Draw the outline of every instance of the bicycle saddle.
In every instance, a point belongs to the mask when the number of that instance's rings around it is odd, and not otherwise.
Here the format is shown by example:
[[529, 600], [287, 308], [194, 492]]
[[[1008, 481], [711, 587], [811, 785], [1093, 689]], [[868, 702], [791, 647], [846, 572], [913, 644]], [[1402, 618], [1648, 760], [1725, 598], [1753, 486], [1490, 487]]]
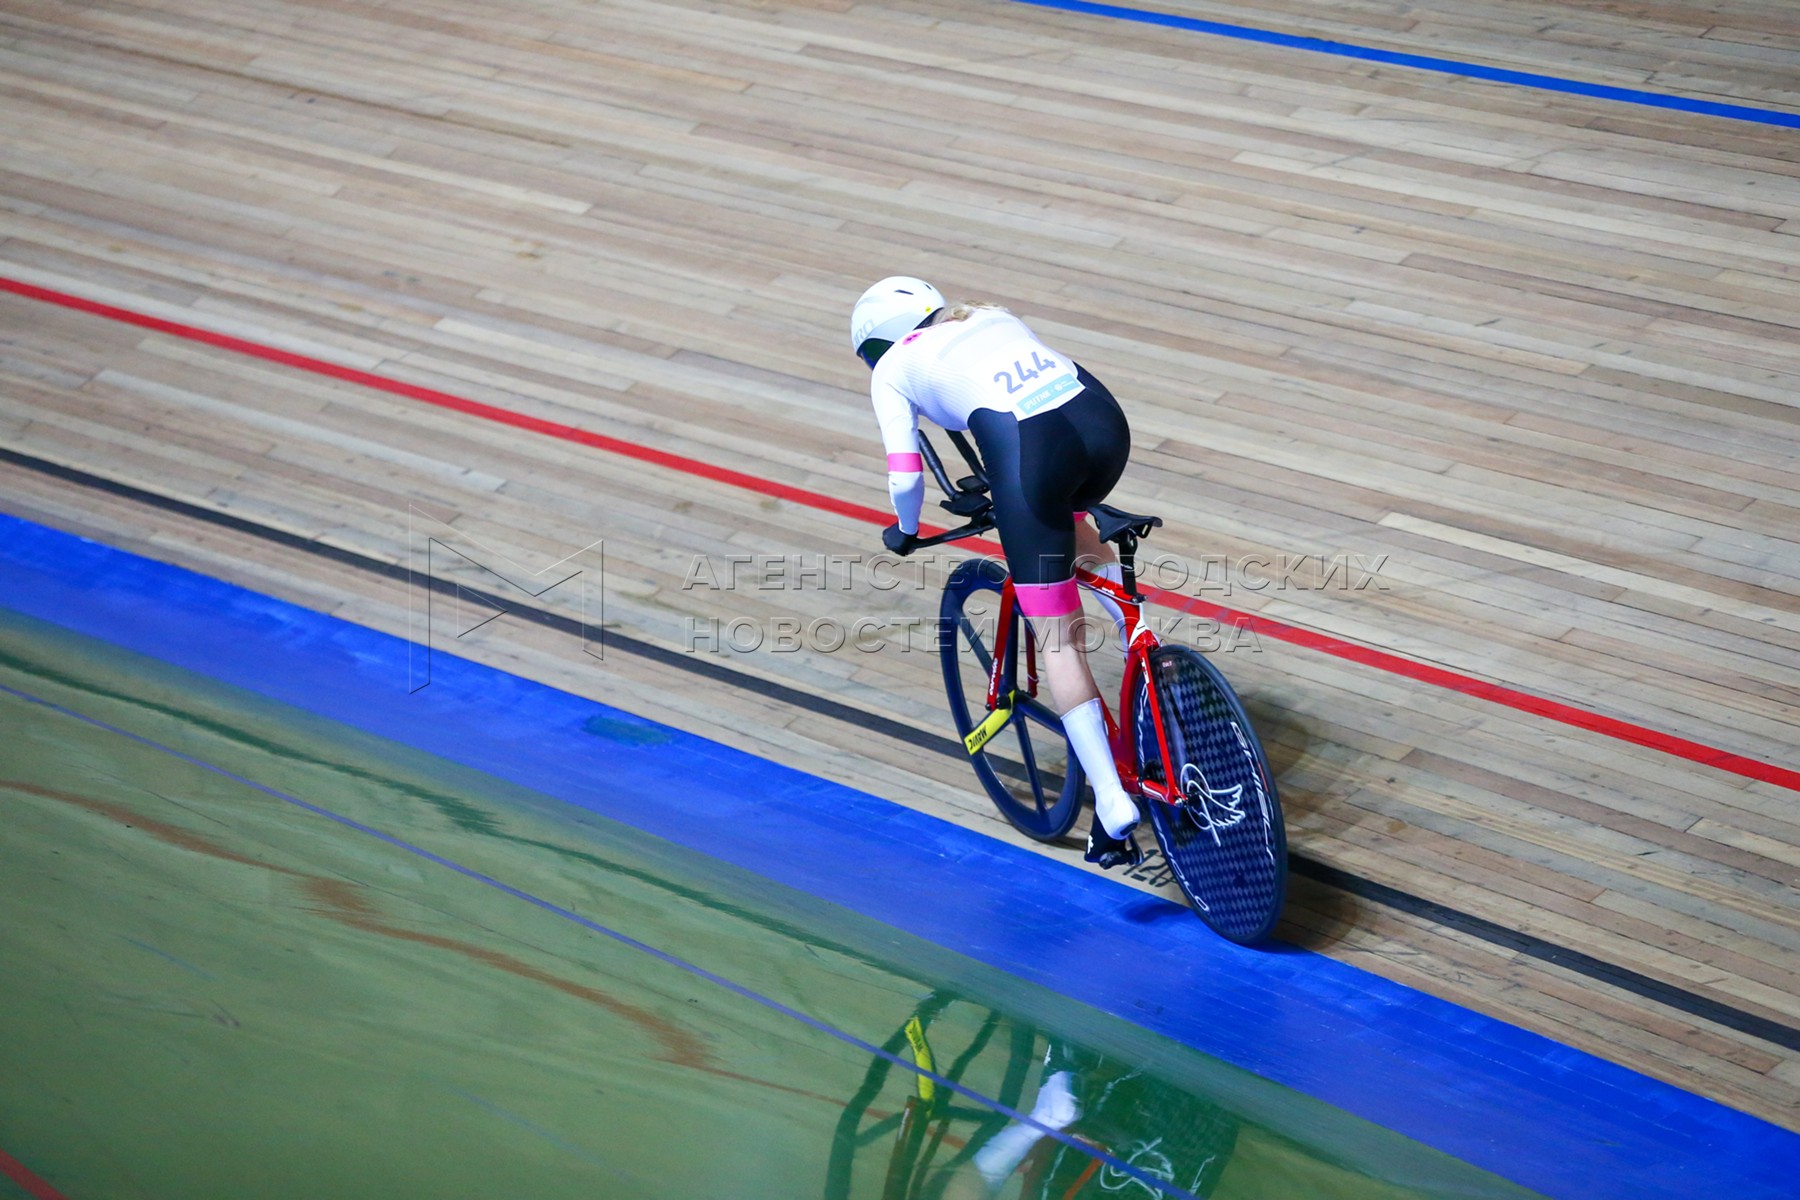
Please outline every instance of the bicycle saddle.
[[1100, 539], [1104, 541], [1114, 541], [1128, 532], [1137, 538], [1147, 537], [1151, 529], [1162, 526], [1161, 518], [1154, 516], [1132, 514], [1106, 504], [1095, 504], [1088, 509], [1088, 514], [1095, 520]]

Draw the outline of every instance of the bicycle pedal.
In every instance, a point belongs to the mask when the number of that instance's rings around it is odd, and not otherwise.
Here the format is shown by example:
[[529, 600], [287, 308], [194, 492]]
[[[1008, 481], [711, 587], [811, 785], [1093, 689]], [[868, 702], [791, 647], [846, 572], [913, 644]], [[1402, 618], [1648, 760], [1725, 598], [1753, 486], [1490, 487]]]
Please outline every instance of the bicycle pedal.
[[1129, 835], [1123, 839], [1113, 839], [1100, 828], [1090, 829], [1087, 846], [1084, 856], [1085, 861], [1097, 864], [1104, 870], [1110, 870], [1120, 866], [1135, 867], [1143, 862], [1143, 853], [1135, 838]]

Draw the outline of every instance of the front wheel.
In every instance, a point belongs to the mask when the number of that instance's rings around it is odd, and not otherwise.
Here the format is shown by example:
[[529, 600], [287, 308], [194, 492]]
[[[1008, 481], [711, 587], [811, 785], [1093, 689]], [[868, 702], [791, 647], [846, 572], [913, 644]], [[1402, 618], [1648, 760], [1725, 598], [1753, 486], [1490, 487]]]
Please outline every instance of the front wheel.
[[[1018, 830], [1042, 842], [1064, 838], [1079, 817], [1084, 790], [1084, 776], [1068, 745], [1060, 719], [1050, 707], [1036, 698], [1019, 693], [1009, 724], [970, 757], [976, 774], [998, 809]], [[958, 565], [947, 581], [940, 609], [938, 644], [950, 710], [959, 738], [966, 738], [988, 715], [987, 696], [994, 646], [998, 644], [1000, 599], [1006, 576], [1004, 566], [992, 559], [969, 559]], [[1021, 685], [1018, 669], [1022, 640], [1030, 636], [1028, 624], [1014, 608], [1002, 663], [1002, 697]]]
[[[1205, 923], [1232, 942], [1255, 943], [1272, 933], [1284, 902], [1287, 866], [1285, 828], [1273, 778], [1251, 723], [1226, 679], [1201, 654], [1185, 646], [1161, 646], [1151, 654], [1150, 673], [1168, 737], [1171, 772], [1186, 803], [1179, 805], [1144, 800], [1156, 838], [1179, 885]], [[1140, 773], [1159, 782], [1166, 777], [1146, 696], [1139, 692], [1137, 742]]]

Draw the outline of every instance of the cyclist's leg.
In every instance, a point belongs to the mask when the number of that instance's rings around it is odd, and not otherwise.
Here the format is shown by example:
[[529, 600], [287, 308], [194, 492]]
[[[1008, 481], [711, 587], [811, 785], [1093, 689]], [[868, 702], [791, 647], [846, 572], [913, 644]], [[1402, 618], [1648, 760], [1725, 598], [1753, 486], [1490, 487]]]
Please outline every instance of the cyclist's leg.
[[[1139, 808], [1123, 788], [1112, 753], [1103, 705], [1086, 659], [1078, 624], [1079, 607], [1071, 607], [1060, 613], [1034, 615], [1021, 594], [1021, 606], [1038, 635], [1041, 647], [1040, 667], [1059, 710], [1067, 738], [1094, 789], [1096, 818], [1108, 837], [1116, 841], [1127, 838], [1140, 820]], [[1079, 605], [1070, 579], [1068, 604]]]
[[1053, 1041], [1047, 1051], [1043, 1077], [1030, 1114], [1034, 1124], [1013, 1123], [989, 1138], [974, 1157], [973, 1164], [991, 1189], [998, 1189], [1019, 1166], [1033, 1147], [1044, 1135], [1043, 1128], [1061, 1132], [1080, 1118], [1083, 1110], [1079, 1094], [1080, 1080], [1072, 1064], [1058, 1061], [1072, 1057], [1066, 1053], [1058, 1054], [1062, 1044]]
[[[1075, 563], [1077, 567], [1119, 585], [1123, 585], [1123, 570], [1116, 554], [1110, 545], [1100, 540], [1097, 529], [1087, 520], [1085, 512], [1078, 511], [1075, 515], [1076, 549]], [[1094, 590], [1094, 597], [1113, 621], [1121, 654], [1126, 651], [1125, 637], [1127, 624], [1125, 614], [1119, 603], [1106, 593]]]
[[[1060, 489], [1055, 498], [1069, 497], [1078, 511], [1102, 501], [1121, 477], [1129, 457], [1130, 433], [1126, 418], [1111, 393], [1086, 370], [1076, 366], [1084, 390], [1051, 416], [1060, 418], [1057, 424], [1042, 427], [1062, 450], [1053, 463]], [[1092, 734], [1072, 734], [1071, 739], [1090, 735], [1105, 744], [1103, 712], [1086, 659], [1083, 641], [1065, 640], [1071, 656], [1078, 656], [1080, 680], [1093, 698], [1083, 705], [1084, 716], [1065, 714], [1065, 728], [1092, 727]], [[1116, 839], [1126, 836], [1137, 819], [1137, 810], [1121, 789], [1105, 798], [1096, 782], [1096, 815], [1108, 835]], [[1103, 547], [1096, 532], [1085, 519], [1078, 521], [1076, 549]], [[1114, 554], [1106, 547], [1104, 573], [1116, 582], [1123, 580]], [[1105, 597], [1100, 597], [1123, 633], [1123, 613]], [[1101, 848], [1097, 859], [1091, 844], [1089, 858], [1109, 866], [1118, 861]], [[1117, 780], [1116, 770], [1109, 758], [1105, 780], [1109, 786]], [[1026, 435], [1034, 441], [1035, 428], [1029, 428]]]
[[1080, 614], [1080, 597], [1072, 576], [1077, 543], [1069, 480], [1083, 477], [1085, 464], [1078, 434], [1055, 410], [1021, 424], [1010, 414], [981, 410], [971, 416], [970, 429], [978, 444], [991, 481], [997, 529], [1007, 558], [1022, 613], [1031, 620], [1041, 650], [1040, 667], [1060, 713], [1099, 699], [1098, 689], [1087, 666], [1076, 622]]
[[[1118, 480], [1129, 457], [1130, 437], [1129, 424], [1115, 399], [1102, 383], [1077, 364], [1076, 369], [1084, 390], [1071, 404], [1071, 421], [1082, 442], [1086, 461], [1085, 477], [1076, 489], [1076, 510], [1084, 515], [1077, 517], [1077, 564], [1116, 584], [1123, 584], [1122, 570], [1112, 546], [1100, 540], [1097, 529], [1085, 518], [1085, 509], [1104, 500]], [[1122, 608], [1109, 596], [1098, 592], [1095, 597], [1113, 620], [1124, 652], [1125, 617]]]
[[[1046, 650], [1044, 670], [1055, 702], [1063, 712], [1100, 697], [1084, 656], [1090, 632], [1080, 627], [1080, 594], [1073, 582], [1075, 565], [1094, 562], [1116, 580], [1117, 558], [1085, 516], [1085, 504], [1097, 502], [1115, 483], [1128, 450], [1128, 433], [1119, 414], [1114, 430], [1108, 414], [1118, 414], [1117, 405], [1103, 387], [1078, 368], [1081, 377], [1095, 395], [1083, 394], [1064, 407], [1020, 422], [1008, 414], [984, 411], [971, 415], [970, 429], [979, 444], [993, 487], [996, 522], [1022, 606]], [[1101, 597], [1120, 626], [1124, 622], [1109, 598]], [[1107, 445], [1107, 432], [1123, 433], [1123, 439]], [[1107, 453], [1099, 457], [1089, 452], [1094, 442]], [[1099, 426], [1100, 437], [1083, 426]]]
[[1089, 570], [1094, 570], [1117, 562], [1117, 554], [1110, 545], [1100, 539], [1097, 528], [1087, 519], [1085, 510], [1078, 510], [1072, 514], [1075, 520], [1076, 554], [1077, 565]]
[[1009, 560], [1021, 611], [1031, 622], [1042, 651], [1038, 660], [1072, 747], [1095, 790], [1097, 818], [1109, 837], [1125, 838], [1138, 820], [1138, 809], [1123, 790], [1112, 755], [1098, 689], [1087, 663], [1079, 628], [1080, 598], [1073, 576], [1076, 543], [1071, 493], [1089, 478], [1087, 455], [1079, 433], [1060, 409], [1019, 422], [1009, 414], [982, 411], [971, 415], [970, 426], [988, 469], [998, 530]]
[[1091, 634], [1082, 619], [1078, 595], [1071, 586], [1070, 602], [1078, 607], [1055, 613], [1047, 605], [1058, 602], [1055, 597], [1027, 599], [1029, 584], [1015, 584], [1019, 592], [1021, 610], [1031, 622], [1040, 650], [1040, 667], [1059, 712], [1066, 713], [1075, 707], [1099, 701], [1100, 693], [1086, 660], [1085, 641]]

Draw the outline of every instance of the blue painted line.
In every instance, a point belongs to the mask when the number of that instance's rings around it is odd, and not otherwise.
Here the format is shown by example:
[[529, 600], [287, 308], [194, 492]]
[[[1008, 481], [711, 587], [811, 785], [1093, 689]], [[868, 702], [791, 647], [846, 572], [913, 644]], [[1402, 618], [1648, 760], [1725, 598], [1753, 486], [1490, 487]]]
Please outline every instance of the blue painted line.
[[1790, 128], [1800, 128], [1800, 114], [1592, 83], [1453, 60], [1398, 52], [1315, 38], [1083, 0], [1013, 0], [1023, 4], [1145, 24], [1175, 28], [1232, 39], [1588, 97]]
[[463, 1089], [451, 1088], [453, 1094], [498, 1118], [528, 1132], [573, 1157], [597, 1167], [643, 1191], [651, 1191], [647, 1181], [618, 1167], [533, 1121], [500, 1105]]
[[733, 980], [495, 878], [344, 815], [74, 709], [0, 683], [0, 692], [126, 739], [377, 840], [514, 898], [692, 975], [873, 1056], [885, 1060], [1023, 1124], [1160, 1191], [1183, 1200], [1201, 1200], [1195, 1195], [1145, 1172], [1082, 1139], [1067, 1134], [983, 1094]]
[[672, 728], [665, 740], [595, 738], [590, 722], [655, 723], [439, 652], [431, 686], [409, 696], [409, 643], [182, 570], [0, 514], [0, 602], [18, 611], [553, 796], [903, 930], [1132, 1022], [1551, 1196], [1585, 1200], [1679, 1200], [1722, 1193], [1736, 1200], [1791, 1200], [1800, 1168], [1800, 1136], [1546, 1039], [1306, 951], [1249, 951], [1224, 942], [1180, 909], [1056, 861]]
[[135, 938], [120, 934], [120, 938], [132, 946], [159, 957], [189, 972], [208, 980], [215, 978], [210, 973], [152, 945]]

